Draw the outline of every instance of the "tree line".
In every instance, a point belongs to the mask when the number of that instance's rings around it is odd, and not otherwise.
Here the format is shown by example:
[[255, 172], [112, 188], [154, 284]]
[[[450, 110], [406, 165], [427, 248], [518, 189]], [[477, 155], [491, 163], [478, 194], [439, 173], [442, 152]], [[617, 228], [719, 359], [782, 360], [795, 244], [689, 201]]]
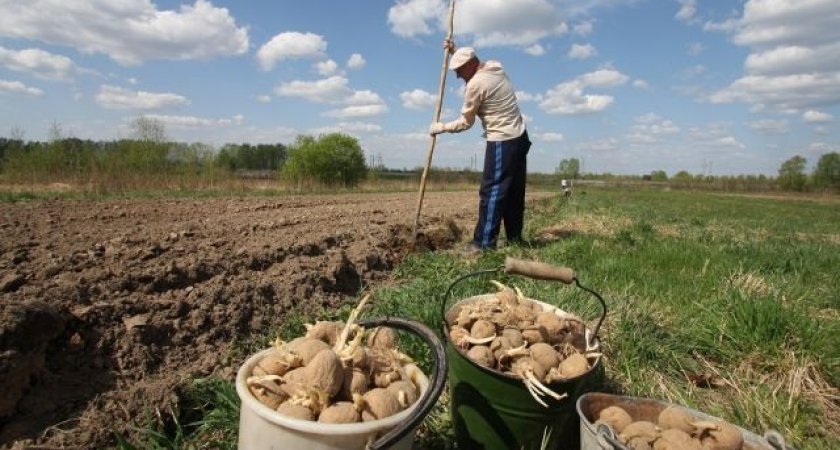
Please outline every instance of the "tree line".
[[258, 171], [275, 173], [280, 177], [300, 184], [311, 181], [327, 185], [354, 186], [364, 179], [368, 171], [363, 150], [355, 138], [339, 133], [334, 133], [318, 136], [299, 136], [293, 144], [226, 144], [217, 150], [206, 144], [173, 142], [160, 139], [157, 129], [145, 130], [156, 137], [142, 136], [138, 138], [109, 141], [96, 141], [73, 138], [59, 138], [44, 142], [0, 137], [0, 173], [4, 179], [14, 182], [56, 182], [120, 184], [119, 179], [130, 185], [132, 178], [139, 180], [201, 178], [208, 180], [218, 180], [243, 171]]
[[832, 152], [821, 155], [811, 173], [807, 173], [807, 160], [799, 154], [783, 162], [776, 177], [769, 177], [765, 175], [753, 175], [719, 176], [699, 174], [692, 174], [684, 170], [679, 171], [670, 177], [664, 170], [655, 170], [648, 174], [636, 176], [620, 176], [607, 173], [582, 173], [580, 161], [576, 158], [563, 158], [555, 169], [555, 175], [559, 178], [571, 179], [610, 180], [620, 178], [663, 183], [688, 187], [699, 187], [708, 186], [728, 190], [760, 190], [777, 189], [789, 191], [831, 191], [840, 192], [840, 153]]

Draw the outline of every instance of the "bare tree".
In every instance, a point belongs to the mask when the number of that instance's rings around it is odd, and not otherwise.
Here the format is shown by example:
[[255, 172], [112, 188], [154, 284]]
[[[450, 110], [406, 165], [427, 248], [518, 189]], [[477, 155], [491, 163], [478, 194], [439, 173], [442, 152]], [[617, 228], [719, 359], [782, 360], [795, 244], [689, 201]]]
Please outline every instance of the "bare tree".
[[63, 129], [61, 125], [57, 120], [53, 120], [48, 131], [48, 137], [50, 142], [54, 142], [59, 141], [65, 138], [65, 134]]
[[130, 125], [132, 137], [138, 140], [161, 143], [166, 141], [166, 132], [164, 123], [161, 120], [141, 115], [133, 120]]
[[23, 141], [25, 136], [25, 131], [21, 128], [17, 126], [12, 126], [9, 133], [10, 140]]

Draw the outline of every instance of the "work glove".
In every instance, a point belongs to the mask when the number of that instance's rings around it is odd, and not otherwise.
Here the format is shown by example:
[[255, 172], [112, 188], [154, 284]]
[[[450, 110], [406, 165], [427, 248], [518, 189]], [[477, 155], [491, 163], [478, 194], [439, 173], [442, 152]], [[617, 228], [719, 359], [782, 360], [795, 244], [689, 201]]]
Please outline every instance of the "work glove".
[[444, 40], [443, 48], [447, 50], [449, 54], [454, 54], [456, 47], [454, 41], [447, 39]]
[[440, 134], [446, 131], [446, 127], [444, 123], [440, 122], [434, 122], [430, 125], [429, 129], [429, 133], [432, 137], [433, 136]]

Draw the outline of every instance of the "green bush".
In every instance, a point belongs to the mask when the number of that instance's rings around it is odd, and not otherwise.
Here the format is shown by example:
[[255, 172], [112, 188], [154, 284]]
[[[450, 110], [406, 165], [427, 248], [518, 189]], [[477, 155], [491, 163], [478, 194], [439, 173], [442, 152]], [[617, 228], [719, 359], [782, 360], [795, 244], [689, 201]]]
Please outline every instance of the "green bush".
[[298, 136], [294, 144], [289, 147], [288, 158], [281, 172], [284, 177], [292, 181], [299, 182], [314, 181], [329, 185], [341, 185], [345, 187], [354, 187], [366, 176], [367, 168], [363, 152], [357, 140], [350, 136], [338, 133], [331, 133], [315, 138], [311, 136]]

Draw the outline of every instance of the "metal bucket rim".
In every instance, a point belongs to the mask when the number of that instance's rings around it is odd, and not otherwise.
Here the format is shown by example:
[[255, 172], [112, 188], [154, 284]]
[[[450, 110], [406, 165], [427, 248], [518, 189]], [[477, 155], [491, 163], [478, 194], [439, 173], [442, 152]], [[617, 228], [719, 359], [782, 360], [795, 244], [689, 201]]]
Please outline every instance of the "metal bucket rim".
[[[445, 316], [445, 324], [447, 328], [445, 335], [446, 342], [461, 356], [474, 366], [483, 372], [505, 379], [521, 382], [522, 378], [504, 373], [478, 364], [471, 358], [460, 348], [453, 343], [448, 331], [451, 325]], [[580, 375], [568, 379], [558, 380], [546, 384], [548, 387], [561, 385], [574, 382], [587, 376], [594, 372], [602, 363], [603, 355], [599, 355], [587, 371]], [[447, 312], [446, 317], [456, 306], [496, 296], [492, 293], [476, 295], [462, 299], [454, 303]], [[552, 311], [574, 317], [580, 318], [580, 317], [567, 312], [555, 306], [545, 302], [527, 297], [525, 299], [535, 302]], [[600, 339], [596, 336], [592, 336], [592, 341], [596, 343], [599, 350], [601, 346]], [[591, 331], [587, 326], [584, 330]]]
[[[581, 425], [590, 433], [598, 439], [598, 433], [593, 422], [588, 419], [582, 409], [584, 403], [589, 401], [596, 396], [601, 396], [629, 402], [643, 401], [660, 405], [664, 408], [670, 406], [674, 406], [684, 409], [689, 413], [702, 420], [707, 420], [711, 419], [728, 423], [737, 428], [741, 432], [744, 439], [752, 444], [762, 445], [767, 450], [774, 450], [772, 446], [761, 436], [731, 422], [701, 411], [693, 409], [681, 404], [650, 398], [620, 395], [601, 392], [588, 392], [580, 396], [575, 403], [575, 409], [579, 417]], [[581, 436], [581, 442], [583, 442], [583, 436]]]

